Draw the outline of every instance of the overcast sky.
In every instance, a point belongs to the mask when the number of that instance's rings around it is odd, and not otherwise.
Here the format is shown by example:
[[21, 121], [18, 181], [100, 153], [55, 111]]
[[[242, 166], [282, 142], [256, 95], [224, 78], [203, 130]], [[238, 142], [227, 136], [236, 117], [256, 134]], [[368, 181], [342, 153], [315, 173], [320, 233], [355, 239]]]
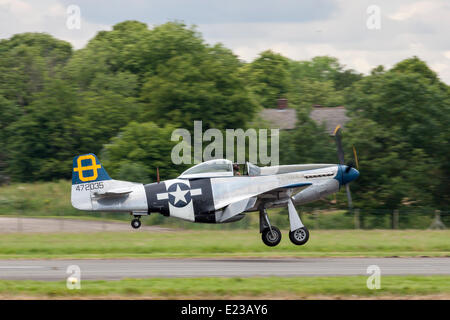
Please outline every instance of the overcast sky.
[[[149, 27], [173, 20], [181, 20], [188, 24], [195, 24], [207, 42], [211, 44], [221, 42], [245, 60], [252, 61], [262, 50], [271, 49], [295, 60], [306, 60], [318, 55], [328, 55], [336, 57], [348, 67], [364, 73], [381, 64], [389, 67], [403, 59], [416, 55], [427, 62], [432, 69], [437, 72], [442, 80], [450, 85], [450, 0], [417, 1], [413, 0], [296, 0], [229, 0], [225, 1], [203, 0], [160, 0], [0, 0], [0, 38], [8, 38], [15, 33], [28, 32], [47, 32], [58, 38], [71, 42], [76, 49], [82, 48], [99, 30], [110, 30], [113, 24], [126, 20], [137, 20], [147, 23]], [[66, 26], [68, 5], [77, 5], [81, 12], [81, 29], [70, 29]], [[376, 12], [367, 9], [374, 4], [380, 9], [380, 29], [369, 29], [366, 25], [376, 26]]]

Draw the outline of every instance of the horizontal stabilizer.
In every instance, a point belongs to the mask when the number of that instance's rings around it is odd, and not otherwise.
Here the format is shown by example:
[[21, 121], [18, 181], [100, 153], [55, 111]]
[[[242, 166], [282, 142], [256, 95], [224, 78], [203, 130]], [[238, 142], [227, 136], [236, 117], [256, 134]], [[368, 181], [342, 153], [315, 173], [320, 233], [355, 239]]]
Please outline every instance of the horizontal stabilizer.
[[134, 191], [133, 190], [125, 189], [112, 189], [114, 190], [102, 191], [98, 191], [93, 193], [93, 196], [97, 198], [108, 197], [119, 197], [124, 196], [129, 194]]

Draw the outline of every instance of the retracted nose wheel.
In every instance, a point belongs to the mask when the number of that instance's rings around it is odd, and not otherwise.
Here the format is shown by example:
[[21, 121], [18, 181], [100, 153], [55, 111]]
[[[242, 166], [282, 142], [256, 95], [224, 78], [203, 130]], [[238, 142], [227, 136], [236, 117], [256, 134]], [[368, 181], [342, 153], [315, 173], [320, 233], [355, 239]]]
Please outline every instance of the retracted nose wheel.
[[268, 246], [275, 246], [279, 244], [281, 240], [282, 235], [280, 231], [277, 227], [273, 226], [270, 227], [272, 228], [267, 228], [262, 231], [262, 241]]
[[141, 225], [141, 221], [138, 219], [136, 218], [131, 221], [131, 225], [134, 229], [138, 229]]
[[289, 232], [289, 237], [292, 243], [293, 243], [296, 245], [303, 245], [308, 241], [309, 237], [309, 232], [307, 228], [306, 227], [302, 227], [300, 228]]

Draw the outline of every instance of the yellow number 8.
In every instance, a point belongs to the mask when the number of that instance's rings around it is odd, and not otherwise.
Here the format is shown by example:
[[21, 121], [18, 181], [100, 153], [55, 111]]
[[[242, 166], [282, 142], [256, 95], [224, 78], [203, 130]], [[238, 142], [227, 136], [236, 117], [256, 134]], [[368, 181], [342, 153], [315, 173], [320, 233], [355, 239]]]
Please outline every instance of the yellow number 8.
[[[101, 165], [96, 163], [96, 158], [92, 155], [84, 155], [86, 156], [82, 156], [78, 157], [77, 161], [77, 165], [78, 165], [74, 170], [76, 173], [77, 171], [79, 175], [79, 179], [84, 182], [92, 181], [97, 179], [98, 175], [98, 171], [97, 170], [101, 168]], [[87, 170], [91, 170], [93, 171], [93, 175], [89, 177], [84, 177], [83, 172], [84, 171], [89, 171]], [[82, 166], [82, 160], [88, 160], [87, 159], [91, 160], [92, 164], [88, 166]]]

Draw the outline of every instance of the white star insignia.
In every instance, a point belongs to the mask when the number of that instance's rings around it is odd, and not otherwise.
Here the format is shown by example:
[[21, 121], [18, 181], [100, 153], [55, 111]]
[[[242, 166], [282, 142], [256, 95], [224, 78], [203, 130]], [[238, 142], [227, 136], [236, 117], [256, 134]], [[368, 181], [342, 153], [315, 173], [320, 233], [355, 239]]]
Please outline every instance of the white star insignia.
[[170, 195], [172, 195], [175, 197], [174, 204], [175, 206], [179, 201], [183, 201], [185, 203], [187, 203], [185, 196], [189, 191], [190, 190], [181, 190], [179, 185], [177, 185], [176, 191], [172, 192], [170, 192]]

